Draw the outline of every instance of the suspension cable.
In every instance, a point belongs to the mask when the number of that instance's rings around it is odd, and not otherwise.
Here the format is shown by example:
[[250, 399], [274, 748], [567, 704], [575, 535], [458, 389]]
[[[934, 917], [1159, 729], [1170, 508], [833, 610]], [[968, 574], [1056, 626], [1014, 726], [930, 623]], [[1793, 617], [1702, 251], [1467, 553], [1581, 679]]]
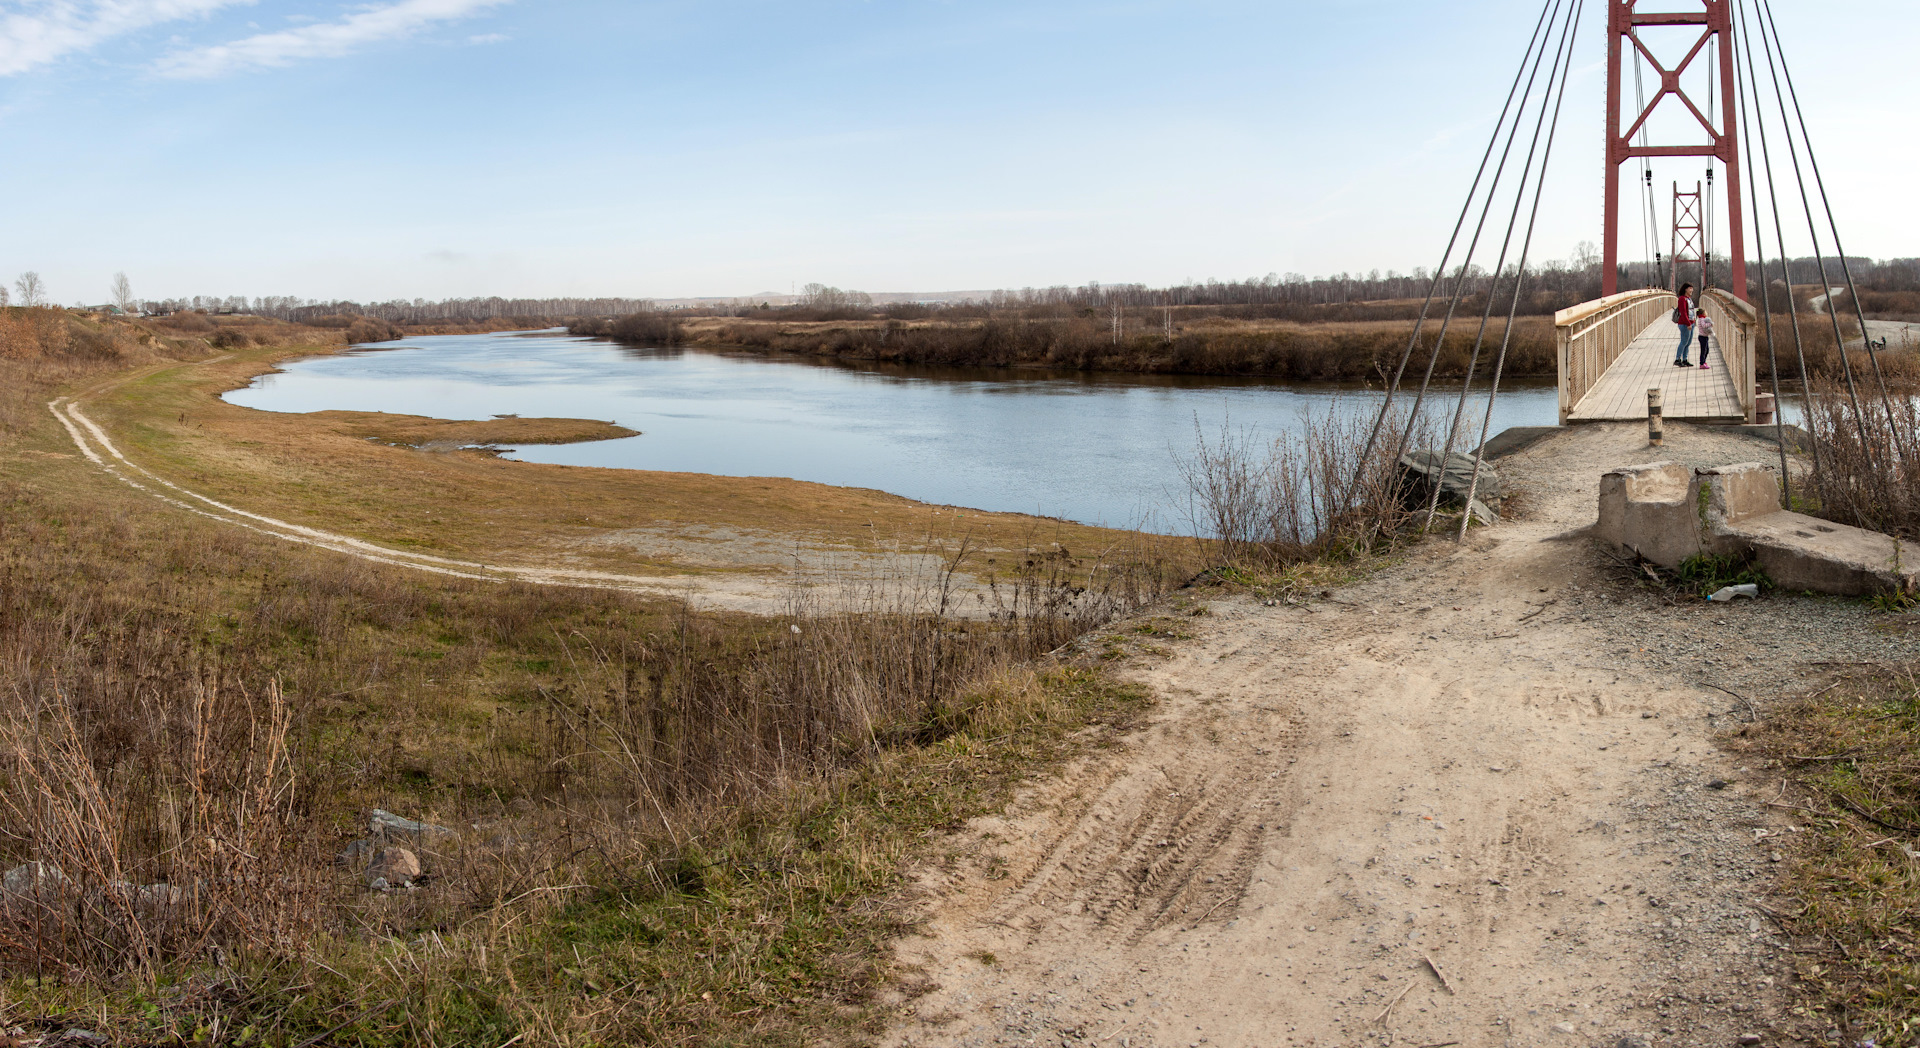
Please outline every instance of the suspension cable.
[[[1409, 410], [1408, 423], [1393, 456], [1395, 460], [1406, 453], [1432, 380], [1439, 356], [1444, 347], [1444, 340], [1471, 280], [1471, 261], [1483, 236], [1520, 128], [1522, 117], [1532, 97], [1532, 90], [1547, 53], [1544, 45], [1551, 36], [1551, 25], [1558, 21], [1564, 0], [1555, 0], [1547, 32], [1541, 39], [1542, 46], [1535, 58], [1521, 97], [1521, 108], [1517, 113], [1485, 200], [1467, 254], [1461, 264], [1449, 304], [1427, 362], [1419, 389]], [[1497, 268], [1488, 283], [1489, 302], [1499, 279]]]
[[[1361, 460], [1361, 469], [1350, 482], [1342, 501], [1347, 506], [1351, 505], [1367, 463], [1371, 458], [1408, 364], [1422, 337], [1425, 321], [1439, 289], [1493, 153], [1524, 77], [1530, 96], [1533, 79], [1527, 72], [1530, 63], [1537, 76], [1538, 64], [1537, 50], [1544, 54], [1543, 45], [1551, 32], [1542, 33], [1549, 23], [1550, 12], [1555, 18], [1563, 0], [1545, 0], [1510, 89], [1440, 263], [1430, 282], [1428, 292], [1406, 348], [1402, 354], [1370, 433]], [[1431, 378], [1433, 357], [1437, 357], [1461, 291], [1461, 283], [1456, 281], [1451, 297], [1446, 321], [1442, 323], [1427, 369], [1427, 381]], [[1461, 282], [1465, 279], [1485, 221], [1485, 210], [1461, 266]], [[1500, 165], [1488, 190], [1489, 207], [1507, 158], [1503, 151]], [[1522, 96], [1520, 112], [1514, 112], [1514, 126], [1509, 130], [1508, 151], [1526, 104]], [[1423, 380], [1421, 398], [1417, 398], [1409, 423], [1409, 433], [1427, 386]], [[1404, 453], [1405, 436], [1395, 458]]]
[[[1814, 408], [1811, 382], [1792, 284], [1791, 256], [1788, 252], [1771, 154], [1768, 144], [1766, 114], [1762, 108], [1745, 0], [1739, 0], [1740, 36], [1748, 45], [1742, 49], [1754, 101], [1754, 121], [1759, 133], [1760, 150], [1764, 163], [1769, 204], [1780, 254], [1790, 320], [1801, 384], [1803, 410], [1815, 460], [1816, 477], [1823, 495], [1828, 477], [1813, 420]], [[1860, 509], [1849, 488], [1842, 491], [1858, 517]]]
[[[1656, 246], [1658, 242], [1658, 225], [1650, 159], [1644, 155], [1640, 158], [1641, 180], [1641, 194], [1645, 208], [1645, 216], [1641, 223], [1643, 238], [1643, 262], [1654, 276], [1658, 277], [1659, 269], [1656, 260]], [[1643, 56], [1637, 45], [1631, 53], [1633, 64], [1637, 111], [1636, 118], [1645, 115], [1646, 107], [1643, 77]], [[1645, 147], [1648, 143], [1648, 130], [1645, 121], [1640, 121], [1639, 145]], [[1629, 34], [1638, 46], [1637, 29], [1631, 29]]]
[[1843, 375], [1862, 444], [1861, 450], [1870, 472], [1879, 473], [1877, 465], [1874, 461], [1850, 361], [1847, 355], [1844, 338], [1831, 302], [1831, 284], [1799, 158], [1799, 150], [1795, 142], [1773, 49], [1762, 20], [1761, 40], [1775, 90], [1785, 140], [1793, 167], [1821, 280], [1821, 286], [1829, 304], [1826, 311], [1832, 324]]
[[[1567, 40], [1564, 61], [1538, 180], [1535, 185], [1534, 199], [1516, 273], [1512, 302], [1490, 382], [1486, 407], [1456, 542], [1463, 542], [1470, 523], [1493, 413], [1515, 322], [1524, 287], [1531, 246], [1536, 227], [1563, 104], [1570, 75], [1574, 44], [1577, 40], [1579, 20], [1586, 0], [1578, 0], [1569, 21], [1571, 33]], [[1523, 180], [1520, 194], [1526, 193]], [[1463, 388], [1462, 407], [1466, 401]]]
[[[1555, 81], [1563, 81], [1564, 68], [1569, 64], [1568, 47], [1577, 27], [1577, 5], [1569, 8], [1548, 81], [1543, 91], [1541, 105], [1496, 265], [1454, 413], [1436, 467], [1443, 478], [1461, 428], [1468, 399], [1493, 309], [1496, 289], [1510, 251], [1520, 212], [1525, 203], [1526, 187], [1533, 174], [1534, 162], [1540, 151], [1541, 135], [1549, 114], [1548, 100], [1554, 97]], [[1427, 516], [1422, 526], [1423, 533], [1431, 525], [1437, 512], [1441, 484], [1438, 477], [1432, 486]], [[1516, 273], [1514, 306], [1516, 311], [1522, 278]], [[1471, 515], [1471, 502], [1466, 507], [1467, 516]]]
[[[1879, 388], [1890, 431], [1895, 440], [1895, 448], [1910, 465], [1913, 459], [1912, 447], [1902, 447], [1899, 438], [1901, 430], [1896, 421], [1886, 381], [1870, 336], [1864, 311], [1844, 249], [1809, 134], [1771, 6], [1771, 0], [1758, 0], [1766, 16], [1762, 28], [1764, 34], [1770, 30], [1779, 57], [1780, 69], [1785, 81], [1813, 173], [1835, 248], [1860, 326], [1861, 337]], [[1828, 313], [1833, 316], [1837, 332], [1838, 318], [1828, 291]], [[1844, 361], [1845, 347], [1842, 341], [1840, 351]]]
[[[1760, 208], [1760, 183], [1755, 174], [1752, 126], [1748, 117], [1748, 91], [1751, 74], [1746, 81], [1737, 76], [1738, 65], [1735, 76], [1743, 139], [1747, 144], [1746, 155], [1747, 179], [1750, 190], [1755, 240], [1759, 255], [1760, 283], [1762, 299], [1762, 316], [1769, 357], [1769, 370], [1774, 399], [1775, 438], [1780, 461], [1784, 508], [1792, 509], [1792, 486], [1784, 430], [1784, 407], [1775, 338], [1771, 323], [1770, 283], [1765, 256], [1765, 229]], [[1820, 461], [1818, 443], [1810, 419], [1807, 430], [1818, 470]], [[1737, 33], [1733, 35], [1735, 48], [1739, 55], [1747, 55], [1747, 41]], [[1801, 362], [1803, 389], [1805, 379], [1804, 358], [1802, 353]], [[1787, 282], [1789, 306], [1792, 302], [1790, 278]], [[1799, 339], [1796, 325], [1795, 344], [1799, 350]], [[1772, 189], [1770, 176], [1768, 186], [1770, 194]]]

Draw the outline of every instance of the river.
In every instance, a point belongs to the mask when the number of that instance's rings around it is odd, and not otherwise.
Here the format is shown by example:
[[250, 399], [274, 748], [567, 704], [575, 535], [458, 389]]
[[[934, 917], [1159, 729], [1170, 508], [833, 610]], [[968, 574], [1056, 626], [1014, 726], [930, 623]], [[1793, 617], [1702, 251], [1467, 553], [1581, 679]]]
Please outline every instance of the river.
[[[926, 502], [1065, 518], [1091, 524], [1185, 531], [1185, 488], [1178, 461], [1194, 447], [1196, 426], [1217, 437], [1223, 425], [1269, 437], [1301, 431], [1304, 412], [1376, 413], [1381, 393], [1354, 387], [1277, 385], [1260, 381], [1201, 377], [857, 365], [747, 353], [635, 348], [546, 332], [422, 337], [292, 362], [224, 398], [243, 407], [280, 412], [351, 410], [479, 420], [499, 415], [604, 419], [642, 432], [638, 437], [582, 444], [517, 447], [507, 457], [531, 462], [744, 476], [776, 476], [891, 492]], [[1491, 429], [1555, 423], [1555, 389], [1536, 381], [1501, 392]], [[1486, 401], [1476, 396], [1469, 413], [1476, 430]], [[1441, 393], [1450, 408], [1458, 388]]]

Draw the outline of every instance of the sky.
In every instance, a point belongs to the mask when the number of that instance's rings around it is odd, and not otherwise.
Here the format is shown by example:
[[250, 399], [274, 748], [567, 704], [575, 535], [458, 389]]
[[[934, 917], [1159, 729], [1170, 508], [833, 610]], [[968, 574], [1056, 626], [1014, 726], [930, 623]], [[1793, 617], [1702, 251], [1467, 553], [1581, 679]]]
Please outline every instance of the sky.
[[[943, 290], [1408, 270], [1437, 262], [1540, 9], [1538, 0], [1133, 0], [373, 0], [0, 0], [0, 276], [36, 269], [56, 302], [104, 302], [114, 272], [126, 271], [138, 296], [283, 295], [364, 301], [485, 295], [674, 297], [782, 292], [809, 281], [868, 291]], [[1773, 0], [1848, 253], [1880, 257], [1920, 255], [1920, 209], [1912, 204], [1920, 141], [1912, 132], [1920, 81], [1920, 7], [1909, 0]], [[1540, 219], [1537, 254], [1559, 258], [1600, 237], [1605, 3], [1589, 0]], [[1672, 180], [1700, 178], [1700, 161], [1660, 160], [1654, 168], [1665, 211]], [[1630, 220], [1621, 241], [1638, 258], [1644, 241]]]

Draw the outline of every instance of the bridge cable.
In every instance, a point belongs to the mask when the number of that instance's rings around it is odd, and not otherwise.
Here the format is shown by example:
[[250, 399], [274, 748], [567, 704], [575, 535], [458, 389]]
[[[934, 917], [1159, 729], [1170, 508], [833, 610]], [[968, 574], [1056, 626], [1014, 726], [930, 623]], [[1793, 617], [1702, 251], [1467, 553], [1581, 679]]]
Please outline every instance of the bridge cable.
[[[1409, 410], [1406, 428], [1392, 457], [1395, 462], [1406, 453], [1419, 422], [1420, 412], [1429, 391], [1439, 356], [1444, 347], [1444, 340], [1459, 306], [1467, 293], [1472, 279], [1471, 264], [1492, 213], [1501, 182], [1518, 136], [1523, 115], [1530, 102], [1534, 85], [1547, 54], [1544, 44], [1552, 37], [1552, 24], [1558, 22], [1563, 1], [1555, 0], [1547, 32], [1541, 39], [1542, 48], [1534, 58], [1533, 67], [1521, 96], [1521, 107], [1516, 116], [1481, 210], [1474, 235], [1459, 269], [1447, 310], [1427, 361], [1420, 387]], [[1498, 266], [1489, 279], [1487, 292], [1490, 302], [1499, 279]]]
[[[1771, 6], [1771, 0], [1756, 0], [1764, 10], [1763, 39], [1769, 28], [1779, 57], [1780, 70], [1783, 75], [1818, 191], [1834, 246], [1860, 326], [1860, 332], [1880, 393], [1895, 449], [1910, 466], [1914, 458], [1912, 446], [1903, 447], [1899, 439], [1901, 430], [1896, 420], [1887, 384], [1867, 326], [1867, 321], [1850, 266], [1841, 243], [1839, 232], [1801, 107]], [[1828, 292], [1827, 310], [1838, 333], [1838, 316]], [[1844, 341], [1839, 341], [1843, 364], [1847, 355]]]
[[[1865, 415], [1860, 405], [1857, 387], [1841, 330], [1831, 302], [1831, 284], [1805, 180], [1781, 82], [1773, 46], [1768, 37], [1765, 22], [1759, 15], [1759, 0], [1755, 1], [1756, 20], [1761, 24], [1760, 36], [1780, 112], [1783, 134], [1796, 179], [1821, 280], [1821, 286], [1829, 301], [1827, 310], [1836, 339], [1836, 345], [1849, 398], [1868, 468], [1875, 474], [1879, 472], [1871, 453], [1871, 445], [1865, 425]], [[1810, 409], [1811, 399], [1809, 386], [1808, 404]]]
[[[1765, 231], [1760, 204], [1760, 183], [1755, 170], [1752, 126], [1749, 120], [1748, 95], [1750, 76], [1745, 79], [1739, 78], [1737, 64], [1735, 77], [1743, 140], [1747, 143], [1746, 164], [1760, 274], [1759, 281], [1762, 299], [1762, 315], [1769, 357], [1769, 369], [1774, 398], [1775, 437], [1780, 460], [1781, 480], [1784, 504], [1788, 509], [1792, 508], [1792, 489], [1784, 429], [1784, 405], [1772, 319], [1769, 282], [1766, 263]], [[1820, 468], [1820, 450], [1810, 423], [1808, 431], [1816, 468]], [[1795, 319], [1795, 348], [1799, 355], [1803, 385], [1805, 372], [1804, 356]], [[1748, 53], [1748, 41], [1735, 33], [1735, 48], [1742, 56]], [[1792, 306], [1791, 279], [1786, 284], [1788, 291], [1788, 305]], [[1782, 238], [1783, 268], [1786, 263]], [[1769, 172], [1768, 190], [1772, 189]]]
[[[1564, 92], [1563, 70], [1568, 63], [1567, 51], [1570, 35], [1576, 31], [1575, 8], [1569, 7], [1569, 19], [1562, 28], [1548, 82], [1543, 91], [1541, 105], [1500, 251], [1488, 289], [1486, 305], [1481, 318], [1453, 416], [1436, 467], [1442, 479], [1459, 436], [1468, 398], [1494, 305], [1498, 284], [1511, 248], [1520, 211], [1525, 201], [1527, 183], [1532, 176], [1535, 157], [1539, 154], [1541, 134], [1549, 113], [1547, 102], [1553, 97], [1555, 81], [1560, 81]], [[1421, 523], [1423, 533], [1431, 526], [1437, 513], [1441, 484], [1437, 478], [1431, 489], [1426, 519]], [[1523, 280], [1519, 273], [1515, 275], [1515, 309]], [[1471, 516], [1471, 501], [1465, 508], [1466, 516]]]
[[[1550, 34], [1541, 32], [1547, 26], [1550, 12], [1557, 12], [1563, 0], [1545, 0], [1506, 100], [1501, 111], [1439, 266], [1434, 273], [1422, 308], [1407, 346], [1402, 354], [1370, 433], [1360, 460], [1360, 467], [1343, 496], [1342, 507], [1351, 506], [1366, 467], [1372, 456], [1409, 362], [1422, 337], [1424, 325], [1473, 204], [1493, 153], [1500, 140], [1502, 130], [1530, 63], [1538, 70], [1535, 52]], [[1443, 322], [1433, 351], [1436, 356], [1446, 334], [1447, 322]], [[1448, 321], [1461, 290], [1457, 281], [1450, 301]], [[1461, 263], [1462, 280], [1467, 272], [1474, 249], [1470, 245], [1466, 260]], [[1489, 201], [1500, 176], [1496, 171], [1494, 184], [1489, 187]], [[1395, 453], [1395, 459], [1404, 452], [1404, 438], [1400, 450]], [[1430, 357], [1427, 378], [1431, 377], [1432, 365]], [[1417, 400], [1412, 414], [1417, 415], [1419, 405]], [[1518, 128], [1519, 116], [1516, 112], [1514, 128]], [[1477, 229], [1473, 240], [1476, 247], [1479, 233]], [[1530, 94], [1532, 81], [1528, 78], [1527, 85]], [[1503, 153], [1501, 165], [1503, 170], [1506, 158]]]
[[[1828, 476], [1813, 422], [1814, 408], [1812, 387], [1792, 281], [1792, 258], [1788, 250], [1768, 139], [1766, 113], [1761, 104], [1760, 85], [1754, 65], [1754, 51], [1745, 0], [1738, 0], [1740, 19], [1740, 38], [1747, 43], [1743, 49], [1754, 105], [1754, 122], [1759, 134], [1760, 151], [1766, 174], [1765, 182], [1780, 254], [1788, 307], [1801, 383], [1802, 403], [1815, 461], [1816, 482], [1824, 493]], [[1865, 519], [1851, 489], [1842, 489], [1841, 493], [1857, 518]], [[1862, 426], [1861, 435], [1864, 444], [1865, 434]]]
[[[1496, 357], [1478, 444], [1475, 453], [1456, 542], [1464, 542], [1471, 519], [1495, 405], [1519, 305], [1523, 294], [1528, 263], [1563, 104], [1569, 82], [1580, 17], [1584, 10], [1585, 0], [1579, 0], [1570, 16], [1559, 67], [1559, 89], [1555, 98], [1552, 121], [1547, 130], [1539, 177], [1535, 185], [1532, 207], [1516, 270], [1512, 301], [1501, 343]], [[1466, 404], [1466, 390], [1463, 386], [1461, 408]], [[1523, 178], [1519, 196], [1525, 196], [1525, 182]], [[1550, 79], [1547, 93], [1554, 93]], [[1516, 198], [1516, 218], [1520, 203]], [[1536, 144], [1540, 132], [1536, 127]]]
[[[1646, 210], [1640, 222], [1643, 239], [1643, 262], [1648, 268], [1649, 273], [1658, 274], [1654, 256], [1658, 233], [1650, 159], [1644, 155], [1640, 158], [1640, 191]], [[1645, 114], [1646, 107], [1643, 79], [1643, 57], [1637, 45], [1631, 53], [1635, 81], [1636, 119]], [[1642, 120], [1638, 143], [1644, 148], [1648, 143], [1648, 130]], [[1638, 44], [1637, 30], [1630, 30], [1630, 37]]]

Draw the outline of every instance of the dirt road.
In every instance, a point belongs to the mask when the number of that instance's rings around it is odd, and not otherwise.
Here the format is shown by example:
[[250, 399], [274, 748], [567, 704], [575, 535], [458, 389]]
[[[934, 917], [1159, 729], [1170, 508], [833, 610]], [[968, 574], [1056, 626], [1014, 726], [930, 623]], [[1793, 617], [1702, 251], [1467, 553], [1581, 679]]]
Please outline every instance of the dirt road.
[[1517, 521], [1476, 532], [1465, 549], [1432, 542], [1399, 565], [1306, 608], [1229, 598], [1180, 621], [1193, 637], [1129, 662], [1163, 699], [1154, 722], [1062, 776], [1031, 789], [1008, 816], [970, 827], [941, 867], [922, 871], [925, 932], [900, 944], [900, 961], [926, 991], [903, 999], [894, 1045], [1284, 1046], [1289, 1045], [1732, 1045], [1744, 1034], [1782, 1044], [1806, 1025], [1782, 1011], [1787, 949], [1765, 907], [1779, 835], [1794, 833], [1790, 810], [1766, 806], [1775, 782], [1728, 757], [1715, 740], [1821, 671], [1816, 661], [1889, 657], [1912, 642], [1876, 636], [1862, 604], [1783, 596], [1734, 606], [1673, 602], [1628, 583], [1579, 530], [1595, 520], [1598, 475], [1613, 464], [1669, 458], [1697, 464], [1776, 460], [1773, 446], [1734, 433], [1674, 425], [1663, 453], [1646, 448], [1641, 426], [1579, 426], [1500, 463], [1524, 510]]

